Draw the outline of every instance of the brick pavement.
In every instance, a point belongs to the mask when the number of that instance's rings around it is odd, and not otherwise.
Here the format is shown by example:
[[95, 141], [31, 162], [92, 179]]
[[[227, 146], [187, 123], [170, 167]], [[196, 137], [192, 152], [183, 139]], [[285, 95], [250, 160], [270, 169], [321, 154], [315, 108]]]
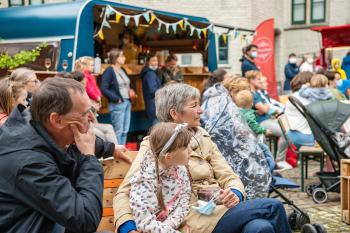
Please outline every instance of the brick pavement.
[[[303, 193], [298, 189], [296, 190], [282, 190], [282, 193], [288, 197], [301, 209], [309, 214], [312, 223], [318, 222], [323, 224], [329, 233], [350, 233], [350, 226], [342, 222], [341, 219], [340, 194], [336, 193], [328, 193], [328, 201], [323, 204], [315, 204], [311, 197], [308, 196], [305, 192]], [[315, 161], [309, 161], [309, 177], [305, 183], [307, 184], [319, 181], [315, 174], [319, 169], [319, 163]], [[281, 172], [284, 177], [292, 180], [296, 182], [296, 183], [300, 183], [300, 167]], [[288, 207], [286, 207], [288, 213], [292, 210]]]

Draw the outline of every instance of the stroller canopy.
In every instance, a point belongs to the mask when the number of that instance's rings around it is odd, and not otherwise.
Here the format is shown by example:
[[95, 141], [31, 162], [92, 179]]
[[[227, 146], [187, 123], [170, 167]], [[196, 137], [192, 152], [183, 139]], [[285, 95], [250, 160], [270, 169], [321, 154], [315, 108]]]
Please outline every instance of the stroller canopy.
[[305, 107], [310, 114], [317, 122], [320, 126], [326, 130], [330, 131], [331, 133], [338, 132], [340, 128], [350, 116], [350, 105], [341, 102], [337, 100], [330, 100], [326, 101], [318, 101], [310, 104]]

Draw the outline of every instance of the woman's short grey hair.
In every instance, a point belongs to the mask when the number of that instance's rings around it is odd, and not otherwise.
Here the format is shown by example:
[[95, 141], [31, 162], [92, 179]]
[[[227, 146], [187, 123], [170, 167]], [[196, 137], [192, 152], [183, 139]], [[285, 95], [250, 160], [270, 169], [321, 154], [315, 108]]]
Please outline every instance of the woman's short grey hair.
[[34, 71], [24, 67], [22, 68], [18, 68], [14, 70], [13, 71], [10, 76], [10, 81], [15, 82], [19, 82], [23, 84], [25, 84], [32, 80], [34, 78], [36, 78], [36, 75]]
[[173, 120], [170, 114], [170, 110], [173, 109], [178, 113], [182, 113], [185, 106], [187, 102], [193, 99], [200, 98], [200, 94], [198, 89], [187, 84], [180, 83], [176, 84], [170, 84], [165, 86], [157, 91], [155, 95], [156, 113], [157, 118], [162, 122], [172, 122]]

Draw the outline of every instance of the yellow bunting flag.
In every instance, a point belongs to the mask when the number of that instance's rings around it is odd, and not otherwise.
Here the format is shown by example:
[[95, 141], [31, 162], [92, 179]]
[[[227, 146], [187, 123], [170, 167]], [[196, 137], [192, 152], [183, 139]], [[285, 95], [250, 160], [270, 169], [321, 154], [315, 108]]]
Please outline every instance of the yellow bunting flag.
[[225, 44], [227, 43], [227, 34], [222, 34], [222, 37]]
[[204, 36], [205, 39], [207, 35], [207, 29], [202, 29], [202, 32]]
[[184, 20], [181, 20], [179, 23], [179, 25], [182, 31], [184, 31]]
[[98, 34], [98, 35], [101, 40], [105, 40], [104, 39], [103, 31], [101, 29]]
[[152, 12], [151, 15], [151, 19], [149, 24], [152, 24], [156, 18], [156, 17]]
[[120, 19], [121, 19], [122, 15], [118, 13], [116, 13], [115, 18], [117, 23], [119, 23]]

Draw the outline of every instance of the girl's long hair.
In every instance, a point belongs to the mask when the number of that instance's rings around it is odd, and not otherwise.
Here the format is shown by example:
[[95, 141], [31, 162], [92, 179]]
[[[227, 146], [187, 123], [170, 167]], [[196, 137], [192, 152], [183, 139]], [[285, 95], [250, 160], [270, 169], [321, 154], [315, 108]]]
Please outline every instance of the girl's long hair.
[[[159, 155], [162, 150], [164, 146], [169, 140], [173, 134], [177, 125], [176, 123], [167, 122], [159, 123], [153, 127], [150, 133], [150, 139], [149, 137], [150, 145], [151, 149], [155, 157], [156, 168], [157, 184], [158, 182], [157, 195], [158, 205], [160, 206], [161, 210], [165, 210], [165, 205], [162, 192], [162, 182], [160, 178], [159, 169], [159, 161], [163, 158], [159, 158]], [[186, 128], [181, 130], [167, 152], [171, 152], [181, 148], [187, 148], [190, 142], [191, 138], [191, 132]]]
[[5, 79], [0, 80], [0, 110], [8, 115], [12, 112], [14, 103], [14, 100], [18, 98], [21, 92], [21, 91], [25, 89], [25, 86], [20, 82], [10, 81], [10, 79], [8, 78], [3, 78]]

